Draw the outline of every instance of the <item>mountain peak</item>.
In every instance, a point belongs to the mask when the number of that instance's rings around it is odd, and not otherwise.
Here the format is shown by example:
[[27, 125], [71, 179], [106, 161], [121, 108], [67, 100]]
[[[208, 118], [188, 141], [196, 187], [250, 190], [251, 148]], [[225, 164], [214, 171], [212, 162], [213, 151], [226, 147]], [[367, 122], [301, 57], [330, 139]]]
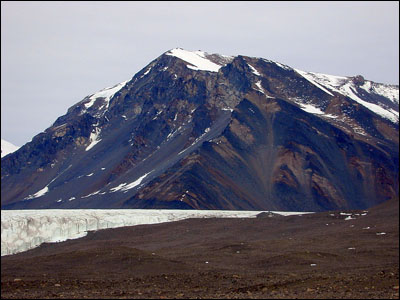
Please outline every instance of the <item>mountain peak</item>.
[[261, 58], [239, 55], [235, 57], [174, 48], [156, 58], [134, 75], [132, 79], [90, 95], [73, 106], [50, 127], [22, 147], [16, 155], [12, 154], [2, 159], [2, 209], [31, 208], [149, 208], [279, 210], [315, 211], [342, 208], [366, 208], [398, 194], [398, 87], [373, 83], [363, 78], [336, 76], [298, 70], [277, 62]]
[[217, 72], [223, 66], [232, 61], [233, 57], [216, 54], [210, 54], [206, 52], [199, 50], [195, 51], [191, 51], [185, 50], [181, 48], [173, 48], [164, 54], [176, 57], [188, 63], [187, 67], [194, 70], [208, 71], [213, 72]]

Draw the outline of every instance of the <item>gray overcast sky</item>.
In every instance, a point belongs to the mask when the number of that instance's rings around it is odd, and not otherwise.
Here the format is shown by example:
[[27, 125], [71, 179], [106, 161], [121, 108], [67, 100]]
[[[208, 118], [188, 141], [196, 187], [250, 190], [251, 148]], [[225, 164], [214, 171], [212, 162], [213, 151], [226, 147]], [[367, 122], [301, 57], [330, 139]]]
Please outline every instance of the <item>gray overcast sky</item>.
[[305, 71], [312, 71], [335, 75], [351, 76], [359, 74], [372, 81], [395, 84], [399, 83], [399, 1], [335, 2], [228, 2], [167, 2], [43, 2], [1, 1], [1, 137], [19, 146], [29, 141], [34, 136], [47, 128], [71, 106], [90, 94], [128, 79], [158, 56], [172, 48], [181, 47], [187, 50], [200, 50], [228, 55], [246, 55], [271, 59]]

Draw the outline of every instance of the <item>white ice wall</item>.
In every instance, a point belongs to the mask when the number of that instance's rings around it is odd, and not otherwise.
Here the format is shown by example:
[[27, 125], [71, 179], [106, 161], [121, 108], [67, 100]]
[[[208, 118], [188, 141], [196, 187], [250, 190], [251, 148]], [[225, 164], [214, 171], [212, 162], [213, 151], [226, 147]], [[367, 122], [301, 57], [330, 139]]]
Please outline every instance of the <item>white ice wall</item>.
[[[58, 242], [82, 237], [86, 235], [88, 231], [93, 231], [101, 229], [112, 228], [145, 224], [150, 224], [174, 221], [190, 218], [208, 218], [217, 217], [224, 218], [228, 217], [249, 218], [255, 217], [262, 211], [235, 211], [201, 210], [170, 210], [116, 209], [99, 210], [91, 209], [81, 209], [77, 210], [1, 210], [1, 256], [25, 251], [36, 247], [45, 242]], [[297, 214], [303, 213], [294, 213], [276, 212], [284, 215]]]

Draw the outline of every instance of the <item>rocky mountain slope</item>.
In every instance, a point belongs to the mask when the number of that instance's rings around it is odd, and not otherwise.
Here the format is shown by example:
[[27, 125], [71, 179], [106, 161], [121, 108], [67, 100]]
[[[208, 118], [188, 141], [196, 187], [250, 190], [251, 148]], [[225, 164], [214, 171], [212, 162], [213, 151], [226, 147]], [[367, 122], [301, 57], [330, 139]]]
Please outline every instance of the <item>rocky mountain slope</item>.
[[175, 48], [161, 55], [128, 80], [89, 96], [73, 106], [50, 127], [1, 161], [1, 204], [3, 209], [39, 208], [155, 208], [320, 211], [324, 210], [366, 208], [392, 198], [399, 194], [399, 87], [367, 81], [362, 76], [344, 77], [301, 71], [268, 59], [240, 56], [233, 57]]

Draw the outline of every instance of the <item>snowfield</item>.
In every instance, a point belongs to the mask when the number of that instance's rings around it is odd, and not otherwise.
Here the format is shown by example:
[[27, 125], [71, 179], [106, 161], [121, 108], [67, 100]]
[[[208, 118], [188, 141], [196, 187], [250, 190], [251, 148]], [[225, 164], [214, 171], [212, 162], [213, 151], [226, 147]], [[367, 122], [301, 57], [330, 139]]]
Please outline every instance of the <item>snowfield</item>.
[[10, 153], [14, 152], [19, 149], [19, 147], [14, 145], [11, 143], [5, 140], [1, 139], [1, 158], [9, 154]]
[[[38, 246], [43, 243], [59, 242], [82, 237], [86, 235], [88, 231], [94, 231], [102, 229], [113, 228], [145, 224], [151, 224], [175, 221], [191, 218], [253, 218], [263, 211], [191, 210], [129, 209], [72, 209], [68, 210], [47, 209], [43, 210], [1, 210], [1, 256], [13, 254], [29, 250]], [[285, 216], [290, 215], [300, 215], [308, 212], [274, 212]]]
[[93, 94], [89, 97], [89, 101], [84, 104], [85, 108], [87, 109], [91, 107], [95, 102], [98, 98], [103, 98], [106, 102], [106, 108], [108, 108], [110, 99], [120, 90], [124, 87], [129, 80], [119, 83], [112, 87], [108, 87], [101, 90]]
[[200, 70], [214, 72], [218, 72], [218, 71], [221, 67], [222, 66], [215, 63], [206, 58], [206, 53], [202, 51], [189, 51], [178, 48], [175, 48], [166, 53], [168, 55], [177, 57], [183, 60], [188, 63], [187, 67], [194, 70]]

